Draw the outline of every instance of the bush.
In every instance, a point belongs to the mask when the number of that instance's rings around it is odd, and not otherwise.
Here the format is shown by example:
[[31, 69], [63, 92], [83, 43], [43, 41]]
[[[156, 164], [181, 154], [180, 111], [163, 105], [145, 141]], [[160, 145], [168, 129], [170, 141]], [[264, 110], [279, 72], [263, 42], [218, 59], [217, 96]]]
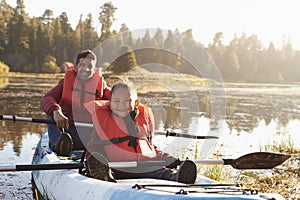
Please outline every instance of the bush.
[[56, 58], [52, 57], [54, 56], [48, 55], [46, 57], [45, 55], [44, 62], [42, 64], [42, 73], [57, 73], [61, 72], [61, 71], [60, 67], [56, 64]]
[[0, 61], [0, 75], [8, 75], [10, 69], [4, 62]]
[[134, 52], [131, 47], [127, 46], [123, 46], [119, 52], [121, 56], [120, 56], [115, 60], [111, 63], [111, 66], [109, 66], [109, 70], [110, 70], [115, 73], [118, 74], [125, 72], [127, 72], [134, 68], [138, 65], [137, 63], [136, 56]]

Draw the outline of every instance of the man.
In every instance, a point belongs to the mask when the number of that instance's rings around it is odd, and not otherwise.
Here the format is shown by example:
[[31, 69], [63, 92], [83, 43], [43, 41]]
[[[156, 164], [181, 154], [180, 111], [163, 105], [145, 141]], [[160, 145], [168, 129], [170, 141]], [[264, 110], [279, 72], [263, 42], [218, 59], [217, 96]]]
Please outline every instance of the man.
[[78, 53], [75, 66], [69, 67], [65, 74], [64, 79], [60, 80], [58, 84], [45, 94], [40, 103], [42, 108], [47, 115], [47, 119], [54, 120], [56, 124], [48, 124], [48, 131], [50, 147], [59, 155], [64, 156], [68, 156], [71, 150], [85, 149], [85, 145], [90, 138], [92, 132], [92, 128], [75, 127], [74, 122], [81, 122], [90, 123], [92, 122], [90, 116], [83, 106], [84, 103], [94, 100], [108, 100], [110, 95], [110, 88], [108, 88], [98, 68], [96, 68], [96, 56], [92, 51], [88, 49]]
[[[150, 108], [141, 104], [138, 99], [135, 91], [126, 84], [122, 83], [117, 83], [112, 87], [110, 101], [94, 101], [86, 103], [85, 106], [92, 116], [93, 122], [95, 126], [96, 134], [90, 142], [87, 148], [90, 154], [87, 155], [87, 163], [90, 176], [98, 179], [115, 182], [114, 178], [120, 179], [129, 178], [152, 178], [170, 180], [191, 184], [195, 182], [197, 171], [195, 163], [190, 160], [181, 161], [168, 154], [157, 150], [149, 141], [149, 136], [153, 130], [153, 117]], [[113, 175], [108, 166], [108, 162], [145, 161], [150, 162], [154, 160], [162, 160], [166, 162], [165, 166], [155, 166], [141, 167], [122, 169], [112, 169]], [[176, 170], [178, 164], [180, 165], [179, 170]]]

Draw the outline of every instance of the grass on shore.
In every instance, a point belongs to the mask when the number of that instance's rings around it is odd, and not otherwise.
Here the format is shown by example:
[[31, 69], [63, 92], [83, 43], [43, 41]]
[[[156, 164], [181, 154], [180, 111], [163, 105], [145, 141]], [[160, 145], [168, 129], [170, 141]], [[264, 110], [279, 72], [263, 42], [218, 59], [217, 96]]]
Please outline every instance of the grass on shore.
[[262, 147], [261, 148], [262, 151], [277, 152], [285, 153], [293, 156], [282, 164], [270, 170], [236, 170], [228, 168], [230, 166], [225, 166], [215, 165], [202, 168], [201, 169], [204, 173], [204, 175], [215, 180], [222, 182], [232, 182], [241, 184], [244, 188], [257, 190], [262, 193], [276, 193], [282, 195], [284, 198], [293, 200], [300, 199], [300, 157], [298, 154], [300, 153], [300, 149], [296, 149], [290, 137], [285, 138], [281, 138], [281, 141], [279, 142], [274, 141], [269, 144]]

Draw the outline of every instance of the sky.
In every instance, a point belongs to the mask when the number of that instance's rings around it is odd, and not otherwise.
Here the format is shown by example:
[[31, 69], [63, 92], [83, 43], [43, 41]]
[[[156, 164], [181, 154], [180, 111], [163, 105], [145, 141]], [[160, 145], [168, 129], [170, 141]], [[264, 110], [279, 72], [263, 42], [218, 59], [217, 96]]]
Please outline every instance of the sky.
[[[42, 16], [45, 10], [49, 9], [53, 11], [55, 17], [59, 16], [62, 12], [66, 12], [69, 20], [74, 29], [77, 24], [82, 13], [84, 19], [86, 19], [88, 14], [91, 13], [94, 21], [94, 26], [98, 29], [102, 28], [98, 21], [101, 6], [105, 3], [110, 1], [117, 9], [115, 13], [116, 20], [112, 29], [119, 30], [123, 22], [131, 30], [143, 29], [148, 28], [154, 29], [159, 28], [173, 31], [177, 28], [181, 33], [188, 29], [192, 29], [194, 39], [206, 46], [213, 41], [215, 33], [222, 32], [224, 37], [223, 40], [225, 45], [232, 40], [235, 33], [239, 38], [244, 32], [248, 36], [255, 34], [262, 43], [264, 47], [268, 47], [270, 42], [274, 43], [276, 48], [280, 48], [284, 40], [290, 40], [294, 48], [300, 50], [300, 16], [298, 0], [194, 0], [109, 0], [105, 1], [101, 0], [89, 0], [85, 1], [79, 0], [24, 0], [25, 4], [25, 9], [29, 16]], [[7, 3], [15, 8], [16, 0], [6, 0]]]

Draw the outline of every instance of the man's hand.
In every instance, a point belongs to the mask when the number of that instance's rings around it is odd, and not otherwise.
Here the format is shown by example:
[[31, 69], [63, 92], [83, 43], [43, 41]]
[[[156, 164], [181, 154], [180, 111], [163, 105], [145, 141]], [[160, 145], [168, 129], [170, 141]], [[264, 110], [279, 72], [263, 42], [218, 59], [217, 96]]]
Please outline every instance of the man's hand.
[[167, 153], [163, 153], [162, 156], [162, 161], [163, 159], [166, 163], [166, 167], [169, 168], [174, 168], [176, 169], [179, 164], [180, 166], [181, 162], [179, 159], [172, 156]]
[[63, 114], [61, 110], [57, 110], [53, 111], [53, 118], [56, 123], [57, 126], [61, 128], [68, 128], [69, 126], [69, 121], [67, 117]]

